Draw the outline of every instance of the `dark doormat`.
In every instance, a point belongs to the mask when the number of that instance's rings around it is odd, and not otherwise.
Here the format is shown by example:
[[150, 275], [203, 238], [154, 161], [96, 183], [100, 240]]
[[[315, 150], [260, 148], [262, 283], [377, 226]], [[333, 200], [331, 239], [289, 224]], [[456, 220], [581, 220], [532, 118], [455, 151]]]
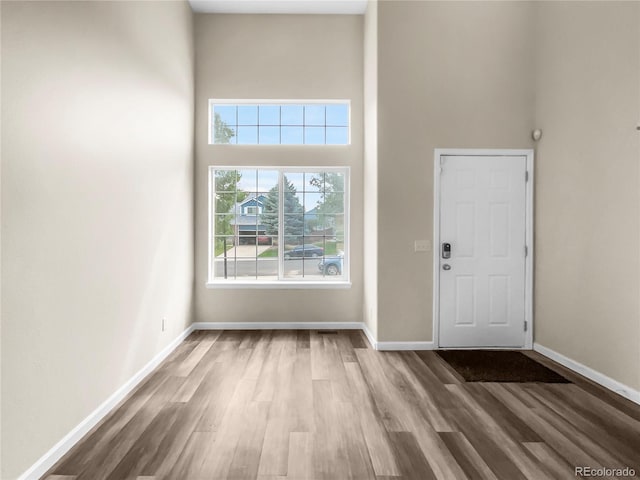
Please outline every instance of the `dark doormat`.
[[468, 382], [514, 382], [518, 383], [529, 382], [554, 383], [571, 383], [567, 379], [523, 354], [515, 351], [475, 350], [443, 350], [435, 352], [450, 365]]

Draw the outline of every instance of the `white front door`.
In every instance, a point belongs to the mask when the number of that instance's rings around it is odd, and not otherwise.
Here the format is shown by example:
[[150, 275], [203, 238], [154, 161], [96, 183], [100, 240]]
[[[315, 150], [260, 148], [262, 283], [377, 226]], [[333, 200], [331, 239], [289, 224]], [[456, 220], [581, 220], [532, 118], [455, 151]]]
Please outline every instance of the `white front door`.
[[526, 176], [527, 156], [473, 156], [441, 155], [440, 210], [439, 281], [439, 346], [447, 348], [456, 347], [523, 347], [525, 343]]

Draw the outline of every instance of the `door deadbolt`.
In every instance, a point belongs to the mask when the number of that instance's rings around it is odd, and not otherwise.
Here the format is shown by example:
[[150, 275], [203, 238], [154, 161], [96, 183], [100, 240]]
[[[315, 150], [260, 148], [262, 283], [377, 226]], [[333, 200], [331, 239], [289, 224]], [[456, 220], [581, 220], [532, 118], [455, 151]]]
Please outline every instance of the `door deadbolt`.
[[447, 259], [451, 258], [451, 244], [449, 243], [443, 243], [442, 246], [442, 257], [443, 259]]

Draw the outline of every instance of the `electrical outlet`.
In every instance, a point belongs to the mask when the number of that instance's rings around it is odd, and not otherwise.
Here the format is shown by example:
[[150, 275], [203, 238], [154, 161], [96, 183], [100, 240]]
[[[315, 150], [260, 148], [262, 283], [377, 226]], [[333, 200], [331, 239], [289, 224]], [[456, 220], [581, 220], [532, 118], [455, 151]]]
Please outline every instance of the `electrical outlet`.
[[416, 240], [414, 243], [414, 251], [417, 252], [427, 252], [431, 250], [431, 242], [428, 240]]
[[161, 331], [164, 332], [166, 327], [166, 319], [164, 318], [162, 318], [161, 327]]

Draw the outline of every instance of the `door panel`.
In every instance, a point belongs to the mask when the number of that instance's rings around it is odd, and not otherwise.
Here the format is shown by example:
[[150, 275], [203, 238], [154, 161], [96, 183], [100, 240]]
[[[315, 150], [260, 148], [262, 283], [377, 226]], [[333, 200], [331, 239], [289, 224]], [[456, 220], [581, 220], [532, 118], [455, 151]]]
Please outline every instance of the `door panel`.
[[475, 292], [474, 277], [470, 275], [461, 275], [456, 277], [456, 316], [455, 321], [456, 325], [473, 325], [475, 322], [474, 313], [475, 315]]
[[442, 156], [440, 184], [440, 243], [451, 243], [451, 257], [447, 259], [440, 258], [440, 311], [439, 346], [445, 347], [524, 347], [525, 294], [526, 156]]

